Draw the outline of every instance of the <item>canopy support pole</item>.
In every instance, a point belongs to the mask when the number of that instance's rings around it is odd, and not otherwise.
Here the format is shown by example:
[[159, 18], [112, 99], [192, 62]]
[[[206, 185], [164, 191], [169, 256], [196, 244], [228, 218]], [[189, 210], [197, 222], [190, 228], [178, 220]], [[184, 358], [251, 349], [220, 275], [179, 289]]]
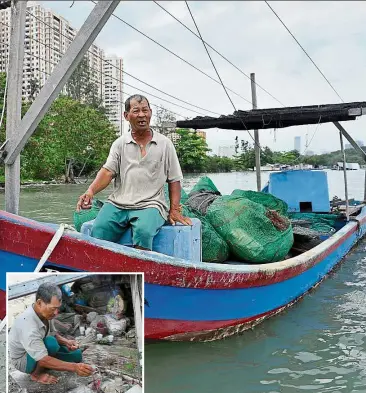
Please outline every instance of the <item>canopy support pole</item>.
[[[260, 192], [261, 190], [261, 165], [260, 154], [261, 152], [259, 140], [259, 134], [258, 129], [255, 129], [254, 131], [255, 147], [254, 145], [255, 151], [255, 159], [256, 171], [257, 191]], [[255, 73], [251, 73], [250, 76], [251, 80], [251, 84], [252, 100], [253, 109], [257, 109], [257, 97], [256, 90], [255, 77]]]
[[347, 175], [346, 170], [347, 172], [346, 165], [346, 160], [344, 147], [343, 140], [343, 136], [341, 130], [340, 132], [340, 139], [341, 149], [343, 161], [343, 165], [344, 181], [345, 192], [346, 210], [346, 217], [347, 223], [349, 220], [349, 203], [348, 192]]

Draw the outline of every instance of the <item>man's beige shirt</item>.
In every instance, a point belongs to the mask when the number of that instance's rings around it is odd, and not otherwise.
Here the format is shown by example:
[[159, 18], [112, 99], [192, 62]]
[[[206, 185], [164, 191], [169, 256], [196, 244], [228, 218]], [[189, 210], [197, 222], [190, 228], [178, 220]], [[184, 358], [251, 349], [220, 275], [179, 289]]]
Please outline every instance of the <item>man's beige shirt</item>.
[[134, 209], [157, 208], [164, 219], [166, 220], [168, 216], [168, 208], [164, 193], [164, 186], [166, 182], [172, 182], [181, 181], [183, 177], [181, 169], [174, 145], [171, 140], [154, 130], [152, 139], [146, 147], [146, 155], [142, 158], [140, 146], [134, 141], [130, 132], [125, 134], [120, 137], [112, 144], [109, 155], [105, 164], [103, 167], [112, 172], [115, 180], [114, 187], [114, 192], [109, 196], [108, 200], [114, 205], [123, 209]]
[[8, 336], [9, 356], [15, 368], [20, 371], [25, 372], [27, 363], [27, 353], [37, 362], [49, 354], [43, 341], [46, 336], [54, 336], [57, 332], [55, 328], [53, 320], [49, 320], [49, 328], [43, 323], [34, 310], [33, 305], [31, 305], [21, 314], [16, 318]]

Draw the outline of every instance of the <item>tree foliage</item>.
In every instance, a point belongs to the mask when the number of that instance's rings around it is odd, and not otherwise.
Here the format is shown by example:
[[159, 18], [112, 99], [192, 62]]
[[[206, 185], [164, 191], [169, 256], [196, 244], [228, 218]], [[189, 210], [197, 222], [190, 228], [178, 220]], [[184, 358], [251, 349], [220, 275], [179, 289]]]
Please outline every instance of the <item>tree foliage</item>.
[[111, 144], [116, 137], [116, 131], [104, 114], [89, 106], [83, 104], [66, 96], [60, 96], [53, 104], [29, 141], [21, 156], [22, 170], [28, 177], [39, 179], [50, 179], [64, 175], [65, 182], [72, 182], [74, 169], [78, 172], [85, 164], [86, 172], [100, 167], [107, 156]]
[[200, 171], [204, 170], [207, 159], [207, 154], [210, 150], [207, 146], [206, 141], [194, 131], [187, 129], [177, 129], [176, 132], [180, 137], [177, 143], [176, 149], [177, 153], [182, 169], [189, 172]]

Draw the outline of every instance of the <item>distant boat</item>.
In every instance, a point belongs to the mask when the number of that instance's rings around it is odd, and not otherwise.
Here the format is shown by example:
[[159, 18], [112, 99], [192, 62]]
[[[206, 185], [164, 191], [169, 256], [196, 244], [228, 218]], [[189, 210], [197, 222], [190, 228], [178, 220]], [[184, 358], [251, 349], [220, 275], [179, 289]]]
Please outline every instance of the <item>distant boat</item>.
[[[347, 163], [345, 164], [346, 170], [358, 170], [360, 169], [360, 165], [357, 163]], [[343, 162], [337, 162], [334, 169], [339, 170], [343, 170]]]

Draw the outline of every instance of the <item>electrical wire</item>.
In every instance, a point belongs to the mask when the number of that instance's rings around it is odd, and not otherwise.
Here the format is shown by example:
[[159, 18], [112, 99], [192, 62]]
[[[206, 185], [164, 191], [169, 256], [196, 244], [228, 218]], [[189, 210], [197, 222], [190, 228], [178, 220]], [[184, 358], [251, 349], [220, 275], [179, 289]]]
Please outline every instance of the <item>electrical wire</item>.
[[[237, 66], [228, 59], [217, 50], [208, 43], [205, 40], [205, 44], [210, 48], [222, 58], [231, 65], [248, 79], [251, 80], [250, 76], [248, 75]], [[153, 2], [180, 24], [186, 29], [189, 31], [199, 39], [201, 39], [198, 35], [180, 20], [161, 5], [157, 2], [158, 1], [153, 0]], [[285, 106], [284, 104], [273, 95], [260, 85], [256, 82], [254, 82], [259, 88], [279, 103], [280, 105]]]
[[[203, 39], [197, 24], [193, 15], [191, 11], [187, 1], [185, 1], [185, 3], [187, 7], [191, 17], [197, 30], [202, 42], [207, 54], [216, 73], [227, 96], [229, 99], [233, 107], [235, 112], [237, 111], [236, 107], [229, 94], [224, 84], [223, 83], [218, 71], [216, 67], [208, 50], [204, 40]], [[258, 147], [260, 150], [261, 148], [260, 147], [255, 140], [255, 139], [245, 125], [245, 124], [241, 117], [239, 117], [239, 118], [246, 129], [246, 130], [251, 138]]]
[[[140, 82], [176, 100], [184, 103], [191, 106], [220, 116], [217, 112], [212, 111], [190, 103], [179, 98], [171, 94], [167, 93], [162, 90], [157, 88], [152, 85], [147, 83], [127, 72], [123, 70], [123, 73]], [[26, 12], [32, 17], [57, 32], [60, 36], [64, 37], [71, 42], [72, 40], [64, 34], [60, 32], [53, 26], [47, 23], [27, 10]], [[87, 52], [98, 58], [107, 64], [120, 71], [120, 69], [112, 63], [100, 56], [88, 50]], [[39, 41], [34, 38], [30, 38], [54, 50], [57, 49]], [[101, 70], [96, 70], [99, 72]], [[63, 53], [59, 51], [59, 53]], [[198, 113], [200, 112], [195, 112]]]
[[321, 75], [336, 94], [343, 103], [344, 101], [337, 91], [328, 79], [320, 69], [314, 61], [307, 52], [287, 26], [275, 11], [266, 0], [265, 1], [265, 2], [270, 9], [285, 28], [295, 41], [309, 59], [316, 68]]
[[[220, 81], [217, 80], [206, 73], [174, 52], [147, 35], [124, 20], [118, 16], [113, 13], [112, 12], [112, 16], [113, 16], [117, 19], [142, 35], [146, 38], [153, 42], [168, 52], [199, 72], [215, 82], [215, 83], [220, 84]], [[241, 98], [245, 101], [250, 104], [252, 104], [252, 102], [247, 99], [234, 91], [230, 88], [226, 87], [229, 91]], [[91, 0], [92, 3], [97, 4], [94, 0]]]

